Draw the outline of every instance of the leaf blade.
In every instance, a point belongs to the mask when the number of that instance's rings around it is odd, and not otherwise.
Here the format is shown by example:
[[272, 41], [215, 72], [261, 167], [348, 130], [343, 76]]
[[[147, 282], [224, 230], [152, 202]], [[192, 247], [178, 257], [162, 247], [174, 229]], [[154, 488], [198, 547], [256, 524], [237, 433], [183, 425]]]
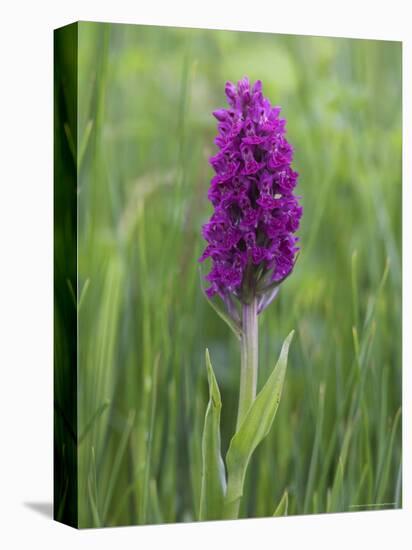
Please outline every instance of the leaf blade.
[[272, 517], [276, 517], [287, 516], [288, 508], [288, 493], [285, 489], [285, 491]]
[[226, 458], [228, 477], [228, 482], [225, 500], [225, 518], [231, 518], [237, 517], [240, 500], [243, 494], [243, 486], [249, 461], [256, 448], [269, 432], [276, 414], [280, 399], [286, 370], [289, 347], [295, 331], [290, 332], [283, 344], [279, 358], [273, 370], [266, 383], [258, 395], [247, 413], [238, 430], [231, 440]]
[[201, 490], [199, 512], [199, 520], [220, 519], [223, 505], [223, 500], [226, 489], [226, 481], [224, 464], [221, 454], [220, 428], [221, 400], [220, 393], [215, 375], [212, 367], [208, 350], [206, 348], [206, 366], [208, 378], [209, 390], [209, 402], [206, 410], [203, 434], [202, 439], [202, 469]]

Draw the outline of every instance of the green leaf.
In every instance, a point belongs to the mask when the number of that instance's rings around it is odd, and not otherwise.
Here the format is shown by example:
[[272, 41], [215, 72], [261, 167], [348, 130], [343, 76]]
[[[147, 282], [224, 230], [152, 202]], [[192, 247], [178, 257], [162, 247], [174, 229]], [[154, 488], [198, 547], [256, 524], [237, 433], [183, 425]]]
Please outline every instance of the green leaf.
[[307, 482], [303, 510], [305, 514], [309, 512], [310, 499], [312, 498], [313, 490], [319, 461], [320, 449], [322, 434], [324, 414], [325, 390], [325, 385], [322, 381], [319, 388], [318, 410], [315, 435]]
[[293, 330], [285, 340], [277, 363], [271, 375], [251, 406], [238, 430], [232, 438], [226, 458], [226, 462], [228, 474], [228, 483], [225, 501], [224, 518], [237, 518], [241, 498], [243, 494], [243, 487], [247, 469], [251, 456], [257, 447], [269, 432], [276, 414], [281, 395], [287, 363], [288, 351], [294, 332]]
[[342, 512], [347, 510], [344, 495], [345, 484], [344, 483], [345, 469], [346, 467], [351, 439], [354, 431], [354, 424], [349, 423], [345, 433], [340, 453], [337, 467], [333, 483], [330, 494], [328, 512]]
[[96, 468], [96, 464], [95, 451], [93, 445], [91, 448], [91, 471], [88, 478], [88, 486], [89, 498], [90, 506], [92, 511], [93, 521], [94, 522], [93, 526], [99, 528], [102, 524], [99, 512], [98, 506], [97, 491]]
[[84, 299], [87, 293], [88, 288], [90, 283], [90, 279], [88, 277], [85, 282], [81, 291], [79, 300], [77, 306], [77, 311], [79, 312]]
[[78, 313], [80, 310], [80, 308], [88, 289], [90, 282], [89, 278], [88, 280], [87, 278], [82, 289], [79, 300], [77, 300], [77, 294], [74, 289], [74, 288], [70, 279], [66, 279], [67, 284], [69, 289], [69, 292], [73, 300], [73, 303]]
[[399, 408], [396, 413], [393, 421], [392, 426], [389, 442], [387, 445], [387, 449], [385, 461], [381, 472], [379, 472], [379, 478], [378, 476], [379, 483], [376, 494], [375, 499], [375, 503], [381, 503], [384, 498], [385, 493], [388, 484], [390, 472], [390, 466], [393, 459], [393, 451], [395, 438], [397, 431], [398, 425], [400, 421], [401, 415], [401, 408]]
[[92, 128], [93, 128], [93, 120], [89, 120], [85, 128], [83, 137], [80, 146], [78, 165], [79, 169], [81, 167], [84, 156], [84, 155], [86, 151], [90, 136]]
[[288, 493], [289, 492], [285, 491], [273, 515], [275, 517], [286, 516], [288, 511]]
[[199, 520], [221, 519], [223, 500], [226, 489], [225, 469], [221, 454], [220, 426], [221, 400], [219, 389], [211, 364], [208, 350], [206, 348], [206, 364], [209, 387], [209, 400], [205, 416], [204, 427], [202, 441], [202, 468], [201, 491], [199, 513]]
[[128, 416], [127, 421], [114, 457], [114, 461], [111, 469], [111, 473], [109, 482], [103, 505], [102, 519], [102, 523], [105, 524], [107, 520], [107, 516], [112, 499], [112, 498], [121, 469], [122, 461], [124, 457], [132, 430], [134, 424], [135, 414], [135, 410], [130, 410]]
[[83, 430], [83, 432], [79, 435], [78, 440], [78, 445], [80, 445], [87, 435], [96, 421], [103, 413], [108, 407], [110, 404], [110, 400], [106, 399], [97, 409]]
[[66, 136], [69, 148], [73, 158], [73, 159], [76, 164], [76, 147], [72, 132], [71, 131], [70, 125], [66, 122], [64, 124], [64, 129]]

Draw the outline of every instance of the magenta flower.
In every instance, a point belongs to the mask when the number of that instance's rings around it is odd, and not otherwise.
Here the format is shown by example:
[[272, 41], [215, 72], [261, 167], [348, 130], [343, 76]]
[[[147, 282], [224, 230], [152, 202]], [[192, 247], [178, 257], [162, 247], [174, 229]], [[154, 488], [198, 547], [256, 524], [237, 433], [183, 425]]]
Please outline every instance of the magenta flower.
[[[262, 85], [259, 80], [251, 87], [246, 76], [235, 86], [228, 81], [225, 88], [229, 109], [219, 109], [213, 113], [218, 121], [218, 136], [214, 139], [219, 151], [209, 160], [215, 172], [207, 195], [214, 208], [212, 216], [201, 230], [207, 244], [200, 261], [210, 258], [213, 266], [205, 278], [211, 283], [206, 292], [208, 299], [219, 294], [225, 307], [209, 299], [210, 304], [233, 331], [240, 343], [240, 362], [239, 395], [236, 431], [230, 443], [226, 460], [227, 484], [220, 454], [220, 439], [214, 431], [213, 440], [219, 454], [212, 462], [212, 468], [204, 461], [200, 515], [203, 519], [208, 491], [212, 485], [206, 481], [212, 471], [215, 476], [215, 502], [223, 502], [223, 518], [238, 518], [246, 471], [251, 455], [265, 434], [258, 428], [261, 422], [270, 427], [277, 409], [285, 373], [288, 349], [293, 335], [293, 330], [283, 344], [280, 357], [272, 373], [257, 398], [259, 351], [259, 313], [267, 307], [276, 296], [281, 282], [292, 272], [298, 250], [296, 233], [302, 214], [302, 208], [293, 192], [299, 175], [291, 167], [293, 150], [285, 137], [285, 120], [279, 118], [280, 108], [272, 106], [262, 94]], [[210, 413], [213, 399], [220, 400], [209, 357], [207, 353], [210, 399], [205, 418], [205, 432], [212, 424]], [[210, 434], [201, 441], [210, 440]]]
[[218, 121], [218, 136], [214, 140], [220, 151], [209, 160], [216, 174], [211, 181], [208, 197], [214, 207], [214, 213], [202, 229], [203, 236], [208, 243], [199, 261], [209, 258], [213, 261], [211, 270], [205, 278], [211, 283], [206, 291], [208, 296], [220, 295], [228, 306], [233, 294], [243, 303], [248, 303], [256, 297], [260, 297], [259, 312], [268, 305], [273, 298], [281, 281], [291, 273], [295, 262], [298, 239], [295, 235], [302, 215], [302, 208], [293, 192], [299, 175], [291, 168], [293, 149], [285, 137], [285, 120], [279, 118], [280, 108], [271, 106], [270, 102], [262, 94], [262, 84], [259, 80], [251, 87], [246, 76], [235, 85], [228, 81], [225, 88], [229, 108], [216, 110], [213, 114]]

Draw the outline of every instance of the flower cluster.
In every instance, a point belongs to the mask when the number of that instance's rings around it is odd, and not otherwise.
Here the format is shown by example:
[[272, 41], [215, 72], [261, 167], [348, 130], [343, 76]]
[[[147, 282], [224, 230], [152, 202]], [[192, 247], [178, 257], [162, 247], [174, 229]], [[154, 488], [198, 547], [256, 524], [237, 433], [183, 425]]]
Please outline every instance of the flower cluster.
[[262, 93], [262, 84], [259, 80], [251, 87], [246, 76], [236, 85], [227, 81], [225, 91], [230, 108], [217, 110], [213, 114], [218, 121], [218, 135], [214, 141], [220, 151], [209, 160], [216, 174], [211, 181], [208, 197], [214, 207], [214, 213], [202, 229], [202, 234], [208, 244], [199, 261], [212, 258], [212, 268], [206, 278], [211, 284], [207, 291], [209, 298], [218, 293], [224, 300], [229, 293], [244, 301], [260, 289], [271, 288], [286, 277], [293, 268], [297, 250], [295, 233], [299, 226], [302, 210], [297, 198], [293, 193], [298, 175], [291, 167], [293, 149], [285, 138], [285, 120], [279, 117], [280, 108], [272, 106]]

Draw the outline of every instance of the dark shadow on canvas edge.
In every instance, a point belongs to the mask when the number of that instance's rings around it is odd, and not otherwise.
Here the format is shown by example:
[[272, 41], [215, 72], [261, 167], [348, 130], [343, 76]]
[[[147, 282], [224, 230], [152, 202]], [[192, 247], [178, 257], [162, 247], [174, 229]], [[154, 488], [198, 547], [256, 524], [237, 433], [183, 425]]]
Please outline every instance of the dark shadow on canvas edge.
[[28, 508], [49, 519], [53, 519], [53, 503], [51, 502], [24, 502], [23, 505]]

